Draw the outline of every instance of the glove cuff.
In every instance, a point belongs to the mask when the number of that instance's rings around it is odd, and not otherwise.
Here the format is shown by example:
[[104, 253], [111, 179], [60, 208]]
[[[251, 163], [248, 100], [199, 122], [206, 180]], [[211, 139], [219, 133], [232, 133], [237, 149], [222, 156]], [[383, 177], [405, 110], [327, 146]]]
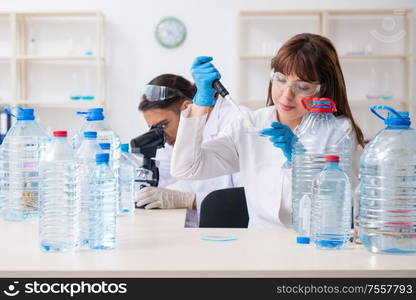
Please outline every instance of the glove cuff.
[[186, 198], [187, 196], [186, 203], [186, 208], [190, 210], [192, 210], [196, 209], [196, 194], [193, 192], [185, 192], [187, 193]]
[[193, 99], [193, 103], [199, 106], [210, 107], [214, 105], [215, 103], [214, 93], [213, 95], [201, 95], [197, 92], [194, 97]]

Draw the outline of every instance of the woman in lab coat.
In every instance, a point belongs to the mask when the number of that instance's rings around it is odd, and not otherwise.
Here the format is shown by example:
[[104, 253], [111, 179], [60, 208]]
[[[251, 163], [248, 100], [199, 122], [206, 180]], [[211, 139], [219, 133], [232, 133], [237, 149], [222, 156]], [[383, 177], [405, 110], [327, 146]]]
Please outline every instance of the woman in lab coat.
[[333, 45], [327, 38], [317, 35], [304, 33], [294, 36], [283, 45], [271, 62], [272, 73], [268, 91], [267, 107], [258, 110], [249, 116], [257, 129], [271, 138], [265, 138], [251, 132], [247, 121], [243, 118], [233, 122], [219, 137], [208, 142], [202, 143], [202, 136], [209, 108], [214, 105], [212, 83], [221, 77], [211, 62], [212, 57], [198, 57], [193, 64], [191, 71], [198, 90], [191, 105], [182, 113], [172, 159], [171, 172], [174, 177], [185, 179], [205, 179], [240, 171], [240, 179], [245, 188], [249, 217], [249, 227], [266, 228], [280, 226], [289, 226], [291, 222], [291, 144], [298, 127], [307, 111], [301, 106], [300, 99], [310, 96], [330, 98], [335, 101], [337, 108], [336, 116], [339, 124], [353, 140], [353, 176], [356, 183], [359, 152], [363, 145], [363, 134], [354, 121], [347, 99], [346, 89], [336, 50]]
[[[191, 104], [197, 88], [191, 82], [180, 76], [172, 74], [163, 74], [153, 79], [145, 87], [139, 108], [149, 126], [163, 124], [166, 141], [165, 147], [157, 151], [156, 159], [159, 163], [160, 182], [158, 188], [152, 187], [145, 188], [137, 192], [136, 199], [139, 206], [147, 205], [144, 208], [188, 208], [186, 227], [194, 227], [198, 225], [198, 214], [201, 203], [207, 194], [215, 190], [238, 186], [238, 174], [228, 174], [204, 180], [178, 180], [170, 176], [171, 153], [174, 146], [179, 122], [180, 112], [185, 109]], [[203, 131], [203, 141], [208, 141], [216, 138], [222, 128], [226, 127], [238, 117], [233, 106], [219, 96], [215, 106], [209, 108], [208, 112], [209, 116]]]

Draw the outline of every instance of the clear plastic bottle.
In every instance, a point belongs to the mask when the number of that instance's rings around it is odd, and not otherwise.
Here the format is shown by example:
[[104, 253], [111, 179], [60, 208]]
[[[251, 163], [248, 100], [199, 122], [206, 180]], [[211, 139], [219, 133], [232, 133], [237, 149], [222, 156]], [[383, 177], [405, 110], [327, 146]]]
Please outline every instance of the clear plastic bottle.
[[8, 221], [20, 221], [33, 219], [38, 216], [39, 168], [40, 157], [44, 152], [49, 139], [48, 135], [44, 131], [35, 120], [34, 109], [16, 107], [18, 113], [17, 117], [10, 112], [11, 108], [9, 107], [4, 110], [12, 116], [17, 118], [17, 122], [11, 128], [5, 138], [2, 145], [2, 163], [5, 167], [4, 174], [5, 178], [4, 185], [4, 193], [5, 199], [3, 207], [3, 218]]
[[[119, 168], [112, 168], [114, 174], [116, 178], [116, 188], [117, 194], [116, 192], [117, 200], [117, 204], [118, 206], [117, 211], [119, 214], [120, 210], [121, 193], [120, 182], [120, 166], [119, 164]], [[109, 143], [99, 143], [99, 147], [101, 148], [101, 153], [108, 153], [110, 156], [110, 166], [113, 166], [112, 161], [113, 163], [113, 159], [111, 155], [111, 144]], [[121, 157], [120, 159], [119, 163], [121, 161]]]
[[76, 152], [76, 156], [80, 164], [81, 195], [81, 203], [80, 226], [80, 237], [81, 245], [86, 245], [88, 242], [88, 236], [89, 232], [88, 227], [88, 212], [89, 202], [91, 197], [90, 192], [90, 188], [92, 171], [95, 167], [96, 163], [96, 154], [100, 153], [101, 150], [97, 142], [97, 133], [95, 132], [88, 131], [84, 133], [84, 138], [80, 146]]
[[[118, 178], [120, 165], [120, 157], [121, 153], [120, 148], [120, 140], [117, 134], [112, 130], [105, 120], [102, 108], [93, 108], [85, 112], [79, 112], [77, 114], [86, 115], [86, 122], [82, 125], [81, 129], [73, 138], [73, 145], [76, 150], [79, 146], [83, 137], [83, 132], [88, 131], [93, 131], [97, 132], [97, 143], [107, 143], [111, 144], [110, 153], [110, 165], [116, 177]], [[120, 192], [118, 188], [118, 195]]]
[[340, 169], [339, 162], [339, 156], [329, 155], [326, 158], [325, 168], [314, 178], [312, 186], [312, 207], [311, 230], [311, 238], [315, 247], [322, 249], [341, 249], [346, 247], [348, 243], [351, 229], [352, 211], [351, 201], [352, 194], [350, 180], [348, 175]]
[[120, 198], [119, 211], [122, 213], [134, 213], [135, 205], [134, 191], [135, 181], [135, 176], [136, 168], [138, 167], [132, 159], [129, 153], [129, 144], [121, 144], [121, 148], [120, 173], [120, 186], [121, 194]]
[[89, 246], [93, 249], [111, 249], [115, 248], [116, 240], [116, 222], [117, 208], [116, 185], [116, 179], [109, 165], [109, 153], [100, 153], [96, 155], [96, 166], [93, 171], [91, 189], [92, 196], [89, 208]]
[[79, 164], [76, 159], [74, 152], [70, 144], [67, 140], [67, 131], [54, 131], [52, 141], [41, 161], [39, 170], [41, 179], [39, 192], [39, 236], [40, 246], [43, 251], [50, 252], [64, 252], [76, 250], [79, 245], [79, 227], [80, 205], [80, 189]]
[[[412, 128], [408, 112], [398, 112], [387, 106], [375, 106], [370, 109], [374, 114], [383, 120], [387, 127], [380, 131], [376, 136], [366, 147], [360, 159], [360, 225], [359, 234], [362, 242], [369, 251], [377, 253], [402, 254], [416, 254], [416, 178], [415, 174], [416, 164], [416, 131]], [[388, 110], [387, 118], [382, 117], [376, 110]]]
[[78, 112], [79, 115], [86, 115], [86, 122], [81, 126], [80, 131], [75, 134], [72, 139], [73, 146], [76, 150], [79, 147], [83, 138], [83, 132], [88, 131], [93, 131], [97, 132], [97, 139], [98, 143], [110, 143], [112, 155], [116, 162], [120, 156], [120, 151], [119, 147], [120, 143], [120, 140], [118, 136], [110, 127], [104, 119], [105, 119], [102, 108], [92, 108], [85, 112]]
[[[350, 132], [346, 132], [347, 129], [341, 127], [333, 113], [336, 111], [335, 103], [331, 99], [323, 98], [303, 98], [301, 102], [310, 113], [304, 117], [296, 132], [298, 139], [294, 140], [292, 147], [293, 151], [292, 168], [292, 217], [293, 227], [298, 233], [300, 229], [298, 224], [299, 208], [299, 203], [303, 197], [311, 197], [312, 182], [316, 174], [320, 172], [325, 164], [325, 155], [336, 155], [340, 156], [340, 166], [348, 175], [351, 180], [352, 166], [352, 141], [350, 136]], [[304, 102], [308, 100], [312, 100], [312, 106], [308, 108]]]

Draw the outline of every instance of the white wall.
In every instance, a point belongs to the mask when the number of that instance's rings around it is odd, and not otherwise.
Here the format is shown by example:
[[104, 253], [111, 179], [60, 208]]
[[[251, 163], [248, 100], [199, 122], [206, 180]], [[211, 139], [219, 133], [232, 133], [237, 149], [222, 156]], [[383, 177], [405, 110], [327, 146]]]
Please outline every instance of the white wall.
[[[109, 105], [108, 118], [112, 126], [119, 134], [124, 142], [146, 130], [146, 126], [142, 117], [137, 111], [140, 87], [158, 74], [168, 72], [180, 74], [190, 79], [189, 68], [195, 56], [210, 55], [214, 57], [216, 65], [222, 73], [224, 83], [232, 93], [236, 89], [237, 43], [237, 15], [240, 10], [331, 9], [416, 8], [416, 0], [248, 0], [108, 0], [1, 0], [0, 11], [56, 11], [99, 10], [103, 12], [106, 18], [107, 60], [107, 90]], [[165, 16], [175, 16], [183, 20], [188, 29], [186, 42], [179, 49], [167, 50], [158, 45], [154, 37], [154, 28], [158, 21]], [[39, 113], [43, 125], [57, 129], [78, 129], [80, 121], [73, 112], [51, 109], [44, 109]]]

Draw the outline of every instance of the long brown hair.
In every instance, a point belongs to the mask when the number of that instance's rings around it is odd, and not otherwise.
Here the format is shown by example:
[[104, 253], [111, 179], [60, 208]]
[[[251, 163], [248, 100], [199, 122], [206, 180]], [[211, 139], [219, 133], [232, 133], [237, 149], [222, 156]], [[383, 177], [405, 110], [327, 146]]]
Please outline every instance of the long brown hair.
[[[354, 120], [352, 114], [347, 98], [346, 88], [343, 74], [340, 65], [335, 47], [329, 39], [319, 35], [308, 33], [303, 33], [294, 36], [283, 45], [271, 62], [271, 67], [275, 72], [279, 72], [286, 75], [297, 75], [300, 80], [312, 82], [320, 82], [321, 88], [319, 94], [320, 97], [330, 98], [336, 103], [337, 111], [335, 115], [339, 116], [343, 115], [350, 119], [351, 123], [356, 135], [357, 142], [364, 147], [364, 138], [361, 130]], [[268, 91], [267, 106], [273, 105], [271, 93], [272, 88], [272, 84], [270, 81]]]

